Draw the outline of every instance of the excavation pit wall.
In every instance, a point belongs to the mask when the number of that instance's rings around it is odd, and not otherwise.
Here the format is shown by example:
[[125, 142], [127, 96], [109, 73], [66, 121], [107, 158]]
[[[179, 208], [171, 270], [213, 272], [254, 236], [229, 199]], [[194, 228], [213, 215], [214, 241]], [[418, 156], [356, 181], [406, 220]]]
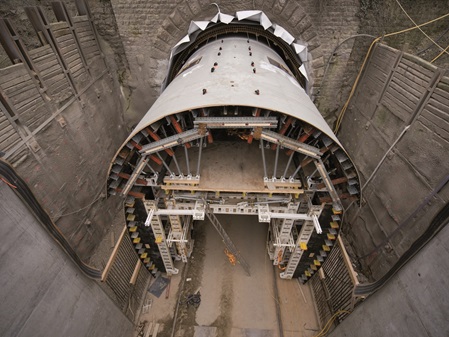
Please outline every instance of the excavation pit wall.
[[449, 150], [449, 78], [446, 70], [432, 65], [419, 58], [378, 43], [373, 51], [343, 120], [342, 127], [338, 134], [339, 138], [358, 166], [362, 186], [366, 185], [363, 191], [361, 206], [353, 204], [346, 215], [346, 223], [344, 230], [355, 249], [363, 270], [374, 279], [378, 279], [389, 270], [396, 261], [425, 230], [432, 219], [449, 200], [448, 174], [449, 160], [447, 154]]
[[[71, 27], [65, 22], [50, 22], [50, 33], [54, 38], [54, 43], [25, 48], [25, 52], [32, 61], [32, 70], [23, 62], [0, 68], [0, 90], [2, 97], [0, 108], [0, 149], [3, 153], [3, 159], [9, 161], [26, 181], [40, 202], [83, 260], [87, 261], [117, 217], [122, 217], [122, 201], [118, 198], [106, 198], [105, 183], [108, 165], [114, 153], [128, 132], [124, 126], [121, 89], [115, 70], [118, 66], [110, 57], [113, 53], [109, 45], [99, 38], [87, 16], [73, 15]], [[70, 27], [77, 34], [78, 42], [71, 33]], [[25, 36], [25, 41], [29, 41], [29, 36]]]

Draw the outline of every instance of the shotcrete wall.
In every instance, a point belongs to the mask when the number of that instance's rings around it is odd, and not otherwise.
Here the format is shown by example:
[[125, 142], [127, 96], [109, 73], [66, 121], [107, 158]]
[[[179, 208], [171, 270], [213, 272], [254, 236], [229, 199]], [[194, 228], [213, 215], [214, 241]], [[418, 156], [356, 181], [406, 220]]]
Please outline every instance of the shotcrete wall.
[[6, 11], [7, 3], [1, 5], [2, 17], [9, 20], [26, 48], [25, 53], [32, 59], [32, 70], [28, 69], [24, 61], [13, 65], [7, 57], [2, 59], [0, 71], [0, 92], [3, 98], [0, 107], [0, 150], [4, 159], [12, 163], [20, 175], [25, 179], [57, 225], [83, 259], [87, 260], [119, 213], [122, 219], [120, 199], [106, 198], [106, 188], [105, 184], [108, 165], [115, 151], [128, 133], [123, 120], [122, 93], [118, 79], [118, 73], [123, 64], [114, 58], [111, 45], [97, 35], [86, 16], [75, 15], [74, 3], [70, 1], [74, 32], [79, 36], [77, 42], [66, 22], [55, 22], [51, 9], [43, 7], [50, 24], [50, 31], [54, 38], [54, 45], [40, 42], [22, 8]]
[[353, 313], [329, 335], [330, 337], [357, 336], [375, 337], [382, 336], [436, 337], [449, 335], [449, 307], [447, 301], [449, 294], [449, 244], [449, 228], [447, 225], [430, 243], [401, 270], [389, 282], [386, 286], [370, 297], [361, 305], [357, 307]]
[[0, 296], [1, 300], [0, 313], [0, 336], [75, 336], [79, 337], [88, 336], [130, 336], [133, 330], [133, 325], [103, 291], [96, 282], [87, 278], [67, 256], [8, 185], [0, 182], [0, 217], [1, 221], [0, 232]]
[[383, 45], [376, 45], [349, 107], [346, 113], [338, 136], [357, 164], [362, 178], [363, 194], [361, 205], [353, 204], [345, 218], [349, 225], [344, 228], [350, 238], [365, 271], [376, 279], [383, 275], [425, 230], [438, 210], [449, 201], [449, 107], [449, 78], [445, 69], [439, 68], [414, 56]]

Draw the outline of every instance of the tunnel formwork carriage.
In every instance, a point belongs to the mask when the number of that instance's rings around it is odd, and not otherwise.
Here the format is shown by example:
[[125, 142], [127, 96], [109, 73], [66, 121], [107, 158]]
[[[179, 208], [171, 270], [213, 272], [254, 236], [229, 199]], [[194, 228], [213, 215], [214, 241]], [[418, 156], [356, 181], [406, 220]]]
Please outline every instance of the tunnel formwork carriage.
[[154, 273], [159, 269], [171, 274], [177, 273], [173, 260], [187, 261], [193, 249], [192, 229], [194, 222], [208, 217], [220, 234], [229, 250], [245, 268], [245, 263], [217, 220], [215, 214], [242, 214], [258, 216], [260, 222], [269, 223], [267, 249], [270, 259], [283, 270], [281, 278], [299, 277], [305, 283], [324, 261], [339, 232], [344, 202], [359, 200], [359, 182], [356, 168], [336, 137], [309, 97], [306, 91], [307, 83], [298, 48], [280, 26], [272, 25], [263, 13], [258, 11], [237, 12], [236, 18], [219, 13], [213, 22], [192, 23], [188, 35], [173, 50], [167, 77], [162, 94], [135, 128], [116, 155], [111, 165], [108, 181], [108, 193], [124, 195], [127, 225], [136, 250], [146, 267]]

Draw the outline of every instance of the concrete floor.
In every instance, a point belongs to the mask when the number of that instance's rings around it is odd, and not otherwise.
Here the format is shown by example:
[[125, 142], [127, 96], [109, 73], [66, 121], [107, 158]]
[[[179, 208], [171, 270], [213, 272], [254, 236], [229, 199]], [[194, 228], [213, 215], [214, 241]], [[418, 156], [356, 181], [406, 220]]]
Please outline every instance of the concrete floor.
[[[179, 295], [182, 300], [199, 289], [201, 294], [201, 304], [197, 309], [180, 304], [178, 310], [175, 329], [173, 336], [215, 337], [226, 337], [255, 336], [280, 337], [275, 301], [279, 302], [284, 337], [292, 336], [311, 337], [319, 330], [310, 288], [306, 285], [302, 286], [295, 280], [281, 280], [278, 275], [280, 270], [274, 267], [266, 252], [266, 243], [267, 225], [258, 223], [256, 216], [221, 216], [218, 218], [252, 269], [250, 278], [239, 265], [232, 266], [224, 252], [224, 246], [218, 234], [208, 221], [195, 223], [195, 246], [193, 255], [187, 266], [178, 261], [179, 274], [172, 276], [169, 298], [162, 294], [159, 299], [149, 293], [147, 297], [152, 299], [152, 306], [147, 314], [141, 314], [140, 321], [160, 323], [158, 337], [172, 336], [173, 330], [173, 318]], [[274, 285], [274, 273], [276, 273], [276, 284], [279, 298], [277, 300]]]

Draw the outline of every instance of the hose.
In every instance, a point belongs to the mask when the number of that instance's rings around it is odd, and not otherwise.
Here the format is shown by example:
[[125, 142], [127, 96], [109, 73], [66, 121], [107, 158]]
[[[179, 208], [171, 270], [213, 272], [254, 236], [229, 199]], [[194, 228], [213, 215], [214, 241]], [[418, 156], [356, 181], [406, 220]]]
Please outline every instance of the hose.
[[102, 272], [99, 270], [90, 266], [83, 262], [77, 253], [76, 253], [58, 227], [53, 222], [50, 217], [40, 204], [24, 180], [18, 175], [10, 164], [2, 159], [0, 159], [0, 173], [1, 181], [5, 181], [31, 211], [50, 235], [62, 248], [75, 263], [89, 278], [96, 279], [101, 279]]
[[408, 250], [404, 253], [390, 270], [376, 282], [367, 284], [359, 284], [354, 289], [354, 296], [364, 296], [369, 295], [375, 292], [385, 285], [407, 262], [411, 259], [429, 242], [446, 226], [449, 221], [449, 204], [448, 202], [433, 219], [431, 223], [424, 233], [416, 240], [413, 243]]

